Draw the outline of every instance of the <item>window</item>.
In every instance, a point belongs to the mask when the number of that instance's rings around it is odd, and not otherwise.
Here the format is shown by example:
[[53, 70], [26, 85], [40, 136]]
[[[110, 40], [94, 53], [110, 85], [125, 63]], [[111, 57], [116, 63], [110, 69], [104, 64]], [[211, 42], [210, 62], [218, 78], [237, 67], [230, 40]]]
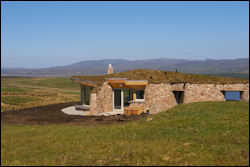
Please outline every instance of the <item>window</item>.
[[131, 89], [124, 89], [123, 92], [123, 100], [124, 98], [123, 102], [124, 100], [124, 104], [125, 108], [127, 106], [129, 106], [129, 101], [133, 100], [133, 94]]
[[226, 101], [241, 101], [241, 96], [242, 92], [240, 91], [223, 91], [224, 96]]
[[121, 100], [122, 94], [121, 96], [122, 91], [119, 89], [115, 89], [114, 92], [114, 109], [122, 109], [122, 100], [121, 102], [122, 98]]
[[82, 104], [89, 105], [90, 105], [90, 93], [93, 88], [91, 87], [86, 86], [82, 85], [81, 86], [81, 98]]
[[87, 105], [91, 104], [90, 103], [90, 93], [92, 89], [92, 87], [85, 87], [86, 89], [86, 95], [85, 98], [86, 96], [85, 100], [86, 98], [85, 103]]
[[136, 95], [136, 100], [144, 100], [144, 90], [137, 90], [135, 91]]

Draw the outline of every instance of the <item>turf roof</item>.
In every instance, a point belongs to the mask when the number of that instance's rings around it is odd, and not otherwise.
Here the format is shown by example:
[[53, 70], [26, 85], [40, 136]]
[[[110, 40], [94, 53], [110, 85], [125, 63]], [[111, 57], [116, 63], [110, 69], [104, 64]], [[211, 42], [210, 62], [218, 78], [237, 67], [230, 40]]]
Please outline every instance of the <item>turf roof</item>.
[[144, 69], [138, 69], [136, 70], [131, 70], [123, 72], [97, 76], [72, 76], [72, 78], [80, 79], [85, 80], [92, 81], [97, 83], [97, 85], [96, 89], [101, 86], [105, 80], [105, 78], [127, 78], [130, 80], [148, 80], [150, 84], [170, 83], [168, 84], [183, 83], [204, 84], [230, 84], [245, 83], [249, 83], [249, 80], [245, 79], [235, 78], [226, 77], [212, 76], [196, 74], [186, 74], [177, 72], [167, 71], [154, 70]]

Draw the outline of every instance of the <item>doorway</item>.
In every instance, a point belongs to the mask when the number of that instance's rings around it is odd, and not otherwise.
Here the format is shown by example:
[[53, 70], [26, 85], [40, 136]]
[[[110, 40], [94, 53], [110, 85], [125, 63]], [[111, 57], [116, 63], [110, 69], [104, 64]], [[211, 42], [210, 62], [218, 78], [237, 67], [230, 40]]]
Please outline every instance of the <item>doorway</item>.
[[126, 107], [129, 106], [129, 101], [132, 100], [132, 90], [130, 89], [113, 89], [113, 96], [114, 94], [113, 102], [114, 106], [113, 104], [113, 110], [116, 111], [123, 111], [125, 106]]
[[93, 88], [94, 87], [84, 86], [86, 85], [81, 85], [81, 104], [84, 105], [90, 105], [90, 94], [92, 93], [90, 93]]
[[175, 97], [177, 104], [182, 104], [183, 102], [184, 95], [184, 91], [173, 91], [173, 93]]
[[122, 97], [121, 99], [122, 95], [122, 91], [118, 89], [114, 90], [114, 110], [122, 110], [122, 104], [121, 106], [122, 102]]

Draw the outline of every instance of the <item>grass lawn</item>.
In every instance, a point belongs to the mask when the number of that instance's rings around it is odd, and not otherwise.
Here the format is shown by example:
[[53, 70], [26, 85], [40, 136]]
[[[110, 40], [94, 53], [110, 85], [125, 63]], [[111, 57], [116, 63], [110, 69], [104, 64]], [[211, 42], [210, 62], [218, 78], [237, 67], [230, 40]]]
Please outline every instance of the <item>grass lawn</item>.
[[19, 84], [34, 86], [37, 86], [51, 88], [59, 88], [74, 90], [79, 90], [79, 84], [72, 82], [73, 81], [69, 78], [35, 78], [37, 79], [29, 80], [27, 79], [18, 81]]
[[25, 88], [13, 87], [3, 87], [5, 88], [1, 88], [1, 92], [13, 92], [17, 93], [15, 92], [22, 93], [26, 93], [28, 91], [26, 87], [26, 90]]
[[36, 101], [39, 99], [37, 98], [32, 97], [26, 96], [28, 97], [22, 96], [23, 97], [17, 96], [3, 96], [1, 99], [2, 102], [9, 105], [21, 105], [25, 103], [27, 103], [32, 101]]
[[25, 125], [10, 125], [2, 124], [1, 129], [1, 165], [249, 165], [249, 103], [245, 102], [227, 102], [201, 102], [176, 106], [170, 110], [155, 115], [151, 115], [138, 121], [128, 123], [120, 125], [92, 126], [62, 125], [33, 126]]
[[26, 108], [43, 105], [60, 103], [80, 101], [80, 88], [79, 84], [72, 82], [70, 78], [30, 78], [15, 77], [11, 78], [1, 78], [1, 111]]

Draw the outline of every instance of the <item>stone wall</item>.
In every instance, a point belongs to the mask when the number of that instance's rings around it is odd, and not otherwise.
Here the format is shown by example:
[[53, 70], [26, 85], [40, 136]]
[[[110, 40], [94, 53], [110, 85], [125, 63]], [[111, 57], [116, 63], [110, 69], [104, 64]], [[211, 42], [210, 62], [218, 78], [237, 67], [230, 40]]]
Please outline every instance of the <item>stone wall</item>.
[[222, 92], [221, 92], [223, 89], [223, 85], [209, 84], [191, 84], [187, 83], [185, 86], [184, 99], [184, 103], [188, 103], [202, 101], [224, 101], [224, 96]]
[[104, 82], [102, 87], [101, 88], [97, 93], [98, 94], [92, 93], [91, 92], [90, 103], [90, 109], [91, 113], [95, 114], [99, 114], [105, 112], [109, 112], [113, 110], [113, 92], [111, 86], [106, 82]]
[[163, 84], [150, 84], [146, 86], [145, 91], [145, 99], [146, 107], [149, 108], [151, 113], [154, 114], [171, 108], [177, 105], [174, 95], [172, 91], [176, 90], [183, 91], [184, 89], [184, 99], [183, 103], [189, 103], [203, 101], [224, 101], [224, 96], [222, 91], [243, 91], [242, 95], [241, 97], [242, 101], [249, 101], [249, 84], [192, 84], [188, 83], [184, 85], [185, 84], [175, 84], [173, 85], [167, 84], [161, 83]]
[[202, 101], [224, 101], [224, 96], [222, 91], [243, 91], [242, 97], [242, 101], [249, 101], [249, 84], [189, 84], [189, 83], [185, 85], [184, 99], [184, 103], [188, 103]]
[[171, 86], [172, 90], [177, 91], [184, 91], [185, 87], [184, 83], [181, 83], [177, 84], [172, 84]]
[[245, 88], [242, 94], [241, 99], [242, 101], [246, 101], [249, 102], [249, 84], [245, 84]]
[[164, 111], [177, 105], [172, 89], [170, 84], [166, 84], [162, 83], [163, 84], [150, 84], [145, 87], [145, 99], [146, 107], [150, 109], [150, 113], [153, 114], [160, 113], [158, 112]]
[[[163, 83], [161, 84], [150, 84], [146, 85], [145, 90], [145, 103], [139, 104], [144, 106], [149, 109], [151, 114], [155, 114], [169, 109], [177, 105], [174, 95], [172, 91], [175, 90], [184, 91], [184, 103], [189, 103], [201, 101], [224, 101], [224, 96], [222, 91], [243, 91], [241, 97], [243, 101], [249, 101], [249, 84], [192, 84], [188, 83], [184, 84], [176, 84], [172, 85]], [[96, 93], [91, 93], [90, 100], [90, 112], [94, 115], [105, 112], [109, 112], [113, 110], [113, 94], [112, 87], [105, 81], [100, 90]], [[139, 105], [136, 103], [132, 103], [129, 105], [135, 106]]]
[[96, 93], [91, 93], [90, 96], [90, 111], [91, 115], [97, 115], [98, 112], [97, 107], [98, 109], [97, 102], [97, 98]]

